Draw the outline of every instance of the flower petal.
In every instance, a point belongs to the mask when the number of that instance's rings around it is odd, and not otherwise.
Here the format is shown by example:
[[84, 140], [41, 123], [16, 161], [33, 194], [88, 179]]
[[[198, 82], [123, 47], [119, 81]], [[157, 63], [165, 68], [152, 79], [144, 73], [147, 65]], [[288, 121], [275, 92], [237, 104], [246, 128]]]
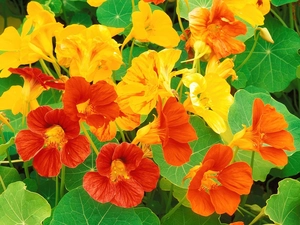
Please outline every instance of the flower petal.
[[43, 136], [40, 135], [32, 132], [33, 131], [27, 130], [21, 130], [16, 136], [15, 142], [17, 151], [20, 156], [23, 159], [21, 160], [27, 161], [34, 157], [43, 147], [44, 145], [44, 141]]
[[110, 202], [120, 207], [128, 208], [137, 206], [137, 205], [141, 203], [144, 196], [144, 191], [141, 185], [136, 181], [132, 179], [128, 179], [130, 180], [122, 180], [118, 182], [115, 184], [116, 192], [114, 198]]
[[138, 182], [142, 187], [144, 191], [149, 192], [156, 188], [157, 183], [160, 176], [160, 174], [159, 167], [151, 160], [147, 158], [143, 158], [140, 163], [138, 167], [134, 170], [130, 172], [130, 177]]
[[228, 146], [221, 144], [215, 144], [208, 150], [202, 162], [204, 163], [209, 160], [214, 160], [214, 165], [210, 169], [214, 171], [220, 171], [224, 169], [231, 161], [233, 156], [233, 152], [231, 148]]
[[99, 202], [104, 203], [110, 202], [115, 195], [116, 191], [114, 184], [112, 183], [108, 177], [102, 176], [99, 173], [95, 172], [89, 172], [84, 175], [83, 180], [83, 187], [92, 198]]
[[262, 139], [264, 142], [265, 143], [275, 148], [279, 148], [287, 150], [295, 150], [294, 141], [294, 137], [289, 132], [285, 130], [282, 130], [278, 132], [268, 133], [265, 134]]
[[65, 145], [61, 152], [61, 159], [63, 164], [71, 168], [75, 168], [76, 167], [80, 164], [89, 156], [90, 152], [90, 145], [87, 138], [83, 135], [79, 135], [79, 136], [73, 139], [69, 139], [67, 143]]
[[45, 133], [46, 129], [52, 126], [54, 124], [48, 123], [45, 119], [45, 115], [52, 110], [52, 108], [48, 106], [41, 106], [34, 110], [33, 110], [28, 114], [27, 119], [27, 124], [29, 129], [34, 132], [42, 135]]
[[230, 190], [241, 195], [245, 195], [250, 193], [250, 190], [253, 183], [252, 174], [252, 170], [251, 168], [247, 163], [243, 162], [237, 162], [230, 165], [224, 169], [220, 172], [217, 178], [220, 183], [225, 187]]
[[33, 166], [36, 170], [37, 172], [40, 176], [49, 177], [53, 177], [58, 175], [62, 166], [61, 160], [60, 158], [60, 154], [58, 150], [54, 148], [44, 148], [34, 157], [33, 162]]
[[171, 139], [169, 139], [167, 143], [163, 146], [163, 151], [164, 157], [167, 163], [174, 166], [180, 166], [185, 163], [189, 161], [192, 153], [192, 150], [188, 143], [180, 143], [175, 140]]
[[271, 162], [272, 163], [278, 166], [285, 166], [288, 162], [288, 158], [286, 154], [282, 149], [278, 149], [273, 147], [261, 147], [259, 150], [259, 152], [263, 159], [264, 159]]
[[192, 210], [196, 213], [203, 216], [208, 216], [214, 213], [215, 209], [211, 202], [209, 194], [207, 193], [203, 190], [202, 189], [198, 190], [193, 189], [189, 189], [187, 193], [187, 198], [189, 201], [191, 205]]
[[101, 148], [96, 160], [96, 166], [97, 170], [100, 175], [109, 177], [111, 172], [111, 165], [113, 160], [113, 156], [115, 149], [118, 145], [119, 144], [113, 143], [110, 143], [103, 145], [102, 148]]
[[237, 209], [240, 202], [240, 195], [234, 192], [229, 190], [226, 188], [222, 186], [218, 186], [209, 191], [211, 199], [211, 200], [217, 214], [221, 214], [226, 213], [232, 216]]

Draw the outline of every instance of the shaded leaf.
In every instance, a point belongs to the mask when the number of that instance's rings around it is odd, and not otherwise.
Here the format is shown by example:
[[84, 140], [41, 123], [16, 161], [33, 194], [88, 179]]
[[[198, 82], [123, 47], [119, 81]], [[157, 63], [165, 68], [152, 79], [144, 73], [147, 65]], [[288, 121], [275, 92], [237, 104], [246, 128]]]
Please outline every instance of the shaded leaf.
[[135, 213], [138, 215], [143, 225], [159, 225], [160, 223], [160, 221], [156, 215], [148, 208], [142, 207], [137, 207], [139, 208], [134, 208]]
[[279, 182], [278, 193], [273, 195], [267, 200], [267, 204], [265, 209], [265, 213], [269, 216], [271, 220], [278, 224], [284, 225], [299, 224], [300, 208], [300, 195], [299, 197], [300, 189], [300, 182], [294, 179], [287, 178]]
[[47, 201], [43, 197], [36, 193], [26, 190], [25, 183], [19, 181], [9, 185], [6, 191], [3, 192], [0, 196], [0, 224], [7, 225], [25, 224], [28, 225], [36, 224], [40, 224], [43, 220], [51, 215], [51, 208]]
[[[15, 168], [0, 166], [0, 175], [2, 179], [5, 186], [6, 187], [11, 183], [15, 182], [16, 181], [20, 181], [21, 179], [21, 178], [18, 172]], [[0, 185], [0, 193], [2, 193], [4, 191], [2, 185]]]
[[272, 0], [272, 5], [277, 6], [279, 6], [294, 2], [297, 2], [297, 0]]

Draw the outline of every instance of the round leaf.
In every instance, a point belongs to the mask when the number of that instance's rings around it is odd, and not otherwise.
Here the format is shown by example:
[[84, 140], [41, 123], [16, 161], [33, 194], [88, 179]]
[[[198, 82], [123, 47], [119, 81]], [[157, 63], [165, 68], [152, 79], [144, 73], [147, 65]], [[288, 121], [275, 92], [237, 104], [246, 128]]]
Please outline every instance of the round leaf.
[[160, 223], [160, 221], [156, 215], [148, 208], [142, 207], [138, 207], [140, 208], [134, 208], [135, 213], [137, 214], [142, 222], [143, 225], [159, 225]]

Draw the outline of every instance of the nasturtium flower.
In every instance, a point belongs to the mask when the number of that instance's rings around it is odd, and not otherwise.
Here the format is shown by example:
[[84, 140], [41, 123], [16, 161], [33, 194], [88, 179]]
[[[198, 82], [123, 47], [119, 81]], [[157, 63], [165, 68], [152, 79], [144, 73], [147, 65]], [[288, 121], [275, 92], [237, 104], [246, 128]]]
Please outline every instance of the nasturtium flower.
[[118, 105], [115, 101], [117, 97], [117, 94], [113, 86], [104, 81], [99, 81], [95, 84], [91, 84], [82, 77], [72, 77], [65, 83], [65, 91], [62, 98], [65, 113], [69, 116], [71, 120], [76, 121], [85, 121], [89, 125], [98, 128], [114, 120], [119, 116], [120, 110]]
[[252, 117], [252, 125], [249, 127], [244, 126], [244, 129], [240, 131], [234, 135], [233, 140], [230, 144], [230, 146], [237, 146], [241, 149], [254, 151], [259, 153], [263, 159], [269, 161], [274, 164], [278, 166], [284, 166], [288, 163], [288, 158], [284, 150], [290, 151], [295, 150], [294, 139], [291, 133], [286, 130], [288, 124], [282, 114], [276, 111], [276, 108], [268, 104], [265, 105], [261, 99], [257, 98], [253, 102]]
[[189, 161], [192, 151], [191, 147], [189, 146], [189, 142], [196, 140], [197, 136], [195, 131], [193, 127], [189, 122], [189, 117], [181, 103], [179, 103], [175, 97], [170, 97], [163, 106], [161, 99], [159, 98], [156, 108], [158, 114], [154, 121], [138, 130], [136, 137], [133, 141], [133, 143], [140, 142], [144, 144], [162, 144], [162, 148], [164, 157], [167, 163], [175, 166], [179, 166]]
[[266, 15], [270, 10], [270, 0], [246, 0], [242, 1], [238, 0], [223, 0], [230, 10], [237, 16], [241, 18], [252, 25], [254, 28], [254, 26], [263, 25], [264, 23], [264, 15]]
[[41, 106], [29, 113], [27, 117], [27, 124], [29, 129], [21, 130], [16, 136], [15, 142], [17, 151], [23, 161], [28, 161], [33, 158], [33, 166], [39, 175], [47, 177], [53, 177], [58, 175], [63, 164], [64, 165], [71, 168], [75, 168], [87, 158], [90, 153], [90, 146], [88, 140], [84, 135], [80, 135], [80, 128], [79, 123], [73, 121], [66, 115], [62, 109], [53, 109], [48, 106]]
[[102, 203], [110, 202], [115, 205], [126, 208], [134, 207], [141, 203], [144, 196], [144, 192], [149, 192], [155, 189], [160, 175], [158, 166], [151, 160], [143, 157], [143, 151], [136, 145], [124, 142], [120, 144], [108, 143], [102, 147], [96, 161], [96, 165], [97, 171], [93, 172], [89, 172], [84, 175], [83, 182], [83, 187], [92, 198]]
[[187, 98], [184, 103], [186, 110], [191, 112], [202, 117], [208, 125], [210, 127], [218, 134], [224, 133], [227, 129], [227, 125], [228, 115], [229, 109], [233, 102], [233, 97], [230, 92], [230, 86], [225, 79], [217, 75], [210, 73], [204, 76], [198, 73], [188, 73], [183, 76], [182, 80], [184, 85], [189, 88], [189, 94]]
[[253, 183], [251, 166], [244, 162], [237, 162], [230, 164], [233, 157], [233, 152], [231, 147], [220, 144], [214, 144], [208, 151], [204, 157], [203, 162], [190, 173], [189, 172], [185, 178], [192, 178], [188, 188], [187, 197], [191, 205], [192, 210], [196, 213], [203, 216], [208, 216], [214, 213], [221, 214], [226, 213], [232, 216], [237, 209], [240, 202], [240, 195], [246, 195], [250, 193], [250, 190]]
[[141, 42], [150, 42], [166, 48], [171, 48], [177, 46], [180, 40], [179, 36], [176, 31], [172, 26], [172, 22], [170, 18], [164, 11], [160, 10], [156, 10], [152, 11], [149, 4], [143, 1], [139, 1], [138, 6], [140, 11], [134, 11], [132, 14], [132, 25], [133, 25], [132, 29], [127, 37], [124, 41], [123, 46], [129, 41], [133, 38]]
[[166, 1], [164, 0], [143, 0], [144, 2], [153, 3], [156, 5], [160, 4]]
[[98, 7], [103, 4], [106, 0], [87, 0], [87, 2], [90, 6], [97, 7]]
[[221, 0], [214, 0], [211, 10], [209, 10], [206, 8], [199, 7], [192, 10], [189, 14], [189, 25], [191, 34], [190, 39], [190, 46], [194, 46], [195, 41], [200, 40], [206, 42], [210, 46], [212, 50], [216, 55], [218, 59], [223, 58], [232, 54], [237, 54], [242, 52], [246, 49], [244, 43], [240, 41], [235, 39], [235, 37], [242, 34], [246, 34], [247, 29], [245, 24], [235, 19], [234, 15], [229, 9], [227, 5]]
[[1, 121], [0, 126], [1, 130], [2, 128], [3, 123], [4, 124], [8, 126], [11, 130], [12, 131], [14, 132], [14, 130], [9, 121], [9, 120], [3, 112], [0, 112], [0, 123]]
[[10, 109], [14, 115], [21, 113], [26, 117], [30, 110], [36, 109], [39, 105], [37, 99], [41, 93], [45, 90], [47, 90], [49, 86], [55, 86], [54, 78], [45, 74], [43, 74], [41, 70], [37, 68], [32, 68], [26, 67], [24, 68], [10, 68], [9, 71], [17, 74], [21, 75], [24, 80], [23, 87], [19, 85], [15, 85], [11, 86], [9, 90], [5, 91], [0, 98], [0, 110]]
[[87, 28], [82, 25], [74, 24], [66, 27], [56, 34], [56, 46], [55, 51], [57, 55], [58, 63], [63, 66], [69, 68], [70, 76], [83, 76], [87, 81], [96, 83], [97, 81], [111, 79], [112, 72], [119, 69], [122, 63], [122, 56], [119, 48], [119, 44], [113, 39], [110, 31], [105, 25], [93, 25]]
[[123, 78], [121, 82], [118, 83], [117, 88], [117, 92], [121, 99], [120, 101], [124, 104], [130, 107], [135, 114], [147, 115], [155, 107], [158, 97], [158, 96], [165, 97], [171, 97], [175, 95], [171, 88], [171, 78], [181, 73], [178, 71], [172, 71], [176, 63], [180, 57], [181, 51], [174, 49], [165, 49], [157, 53], [155, 50], [148, 50], [132, 60], [132, 64]]

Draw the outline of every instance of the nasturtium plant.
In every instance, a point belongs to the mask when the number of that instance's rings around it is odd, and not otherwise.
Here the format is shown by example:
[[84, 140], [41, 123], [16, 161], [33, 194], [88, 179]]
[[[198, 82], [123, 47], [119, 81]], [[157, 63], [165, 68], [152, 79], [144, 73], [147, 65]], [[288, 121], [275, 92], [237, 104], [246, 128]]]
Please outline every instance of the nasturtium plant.
[[68, 224], [135, 224], [139, 225], [198, 224], [229, 225], [296, 224], [300, 215], [299, 200], [300, 120], [300, 38], [300, 7], [296, 0], [249, 1], [231, 0], [134, 0], [130, 1], [112, 0], [40, 0], [12, 1], [0, 0], [0, 62], [0, 224], [43, 224], [47, 225]]

